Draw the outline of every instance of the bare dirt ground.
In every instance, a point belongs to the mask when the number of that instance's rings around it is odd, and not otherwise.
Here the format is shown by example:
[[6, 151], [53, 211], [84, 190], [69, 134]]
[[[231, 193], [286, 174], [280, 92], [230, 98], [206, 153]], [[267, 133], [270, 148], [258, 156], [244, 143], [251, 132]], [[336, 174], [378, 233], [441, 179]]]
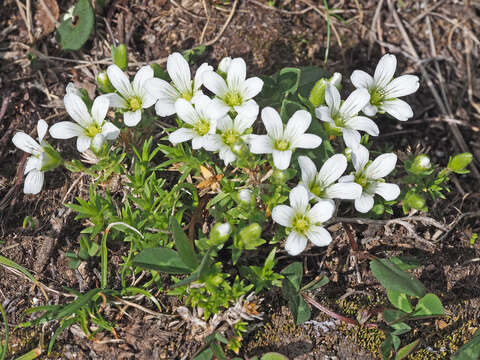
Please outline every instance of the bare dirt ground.
[[[185, 50], [203, 43], [210, 44], [201, 60], [216, 64], [223, 56], [244, 57], [250, 74], [271, 74], [285, 66], [323, 65], [327, 38], [326, 13], [322, 2], [279, 0], [270, 5], [260, 0], [176, 0], [112, 0], [106, 12], [97, 14], [95, 32], [80, 52], [63, 52], [55, 39], [53, 19], [67, 11], [73, 1], [4, 0], [0, 9], [0, 254], [29, 269], [41, 283], [58, 292], [46, 291], [50, 303], [65, 303], [64, 286], [84, 291], [99, 285], [99, 263], [85, 263], [77, 270], [70, 270], [65, 252], [77, 250], [82, 223], [74, 220], [74, 214], [62, 205], [87, 194], [89, 178], [59, 168], [51, 173], [40, 196], [25, 196], [22, 192], [22, 169], [26, 156], [12, 145], [11, 138], [17, 129], [33, 134], [36, 123], [41, 117], [51, 124], [66, 118], [62, 101], [67, 83], [72, 81], [94, 93], [95, 75], [109, 64], [111, 37], [128, 45], [132, 73], [139, 64], [154, 62], [163, 63], [171, 52]], [[344, 73], [346, 87], [350, 90], [348, 75], [357, 68], [372, 72], [380, 56], [388, 51], [398, 56], [400, 72], [418, 74], [422, 80], [419, 92], [409, 98], [415, 117], [406, 123], [384, 121], [377, 144], [404, 152], [418, 145], [427, 150], [434, 163], [446, 165], [449, 154], [470, 151], [478, 160], [480, 153], [479, 131], [480, 123], [479, 43], [480, 3], [473, 0], [405, 1], [356, 1], [328, 1], [332, 25], [327, 70]], [[478, 316], [480, 305], [480, 243], [470, 244], [470, 236], [479, 230], [480, 177], [477, 160], [469, 175], [455, 176], [446, 200], [431, 205], [429, 215], [452, 229], [439, 237], [432, 228], [417, 222], [416, 231], [426, 242], [415, 240], [400, 226], [356, 225], [352, 228], [361, 250], [382, 257], [401, 254], [416, 256], [425, 264], [415, 273], [429, 290], [440, 296], [451, 316], [419, 325], [423, 340], [420, 348], [411, 359], [446, 359], [480, 327]], [[77, 359], [189, 359], [201, 345], [191, 338], [187, 327], [180, 322], [171, 327], [178, 301], [159, 293], [165, 316], [156, 316], [132, 307], [125, 316], [118, 316], [120, 309], [112, 307], [104, 310], [115, 326], [117, 338], [101, 333], [92, 340], [84, 338], [78, 328], [69, 329], [60, 337], [50, 358]], [[377, 349], [382, 339], [379, 333], [332, 323], [327, 330], [314, 324], [295, 326], [278, 293], [268, 294], [262, 309], [265, 313], [264, 325], [247, 336], [241, 356], [250, 357], [268, 351], [279, 351], [294, 359], [368, 359], [379, 356]], [[316, 297], [336, 311], [353, 317], [364, 306], [386, 302], [368, 270], [368, 261], [352, 251], [345, 230], [338, 229], [332, 246], [306, 258], [307, 269], [327, 275], [331, 281]], [[45, 294], [26, 279], [0, 266], [0, 299], [6, 310], [11, 328], [10, 355], [14, 358], [36, 347], [43, 332], [47, 340], [53, 329], [15, 329], [25, 308], [45, 304]], [[112, 274], [120, 262], [124, 249], [119, 246], [112, 248]], [[35, 226], [24, 229], [21, 224], [27, 215], [33, 218]], [[65, 157], [74, 157], [74, 147], [61, 149]], [[314, 310], [314, 319], [321, 322], [329, 319]], [[141, 304], [145, 308], [153, 308], [145, 299]], [[48, 15], [43, 8], [43, 1], [50, 10]], [[347, 294], [343, 301], [335, 300]]]

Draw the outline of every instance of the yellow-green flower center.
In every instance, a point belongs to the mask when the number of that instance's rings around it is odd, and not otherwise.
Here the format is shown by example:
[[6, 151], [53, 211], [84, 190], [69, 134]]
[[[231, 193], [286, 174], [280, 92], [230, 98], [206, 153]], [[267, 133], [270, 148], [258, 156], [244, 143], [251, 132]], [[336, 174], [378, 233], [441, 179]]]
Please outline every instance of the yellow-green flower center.
[[289, 149], [290, 145], [289, 141], [284, 139], [277, 139], [279, 140], [275, 140], [274, 145], [274, 149], [281, 151], [285, 151]]
[[194, 129], [197, 134], [201, 136], [207, 135], [210, 129], [210, 123], [208, 120], [204, 119], [200, 119], [194, 126]]
[[338, 128], [343, 128], [345, 126], [345, 122], [344, 119], [338, 111], [336, 114], [332, 114], [332, 118], [335, 124]]
[[370, 90], [370, 102], [371, 104], [376, 106], [380, 106], [385, 99], [385, 95], [383, 91], [382, 90], [377, 88], [374, 88]]
[[140, 98], [135, 96], [129, 99], [129, 104], [131, 111], [136, 111], [142, 108], [142, 102]]
[[233, 130], [226, 130], [222, 135], [223, 141], [226, 145], [231, 146], [236, 143], [239, 139], [239, 133]]
[[93, 122], [89, 124], [89, 125], [85, 130], [85, 135], [91, 138], [94, 138], [97, 134], [101, 133], [102, 129], [101, 128], [97, 123]]
[[188, 101], [190, 101], [193, 97], [193, 91], [188, 91], [183, 93], [182, 92], [181, 97], [184, 99]]
[[362, 188], [366, 188], [368, 186], [369, 182], [369, 180], [364, 174], [360, 173], [360, 174], [355, 175], [355, 179], [354, 181], [358, 184], [362, 186]]
[[241, 94], [237, 91], [233, 91], [226, 94], [224, 98], [224, 101], [227, 105], [232, 107], [237, 106], [242, 104], [242, 98]]
[[311, 224], [309, 218], [303, 214], [298, 214], [293, 218], [292, 223], [292, 230], [304, 235], [309, 229]]
[[323, 197], [320, 195], [323, 195], [324, 191], [323, 186], [319, 183], [315, 181], [313, 181], [310, 185], [310, 192], [314, 194], [314, 195], [318, 197]]

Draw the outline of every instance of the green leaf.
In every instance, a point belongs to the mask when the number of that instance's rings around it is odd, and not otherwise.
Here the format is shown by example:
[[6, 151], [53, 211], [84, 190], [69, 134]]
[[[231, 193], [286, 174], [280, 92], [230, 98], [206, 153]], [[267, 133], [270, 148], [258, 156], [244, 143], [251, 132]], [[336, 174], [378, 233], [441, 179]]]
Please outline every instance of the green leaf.
[[193, 270], [198, 267], [199, 261], [197, 256], [192, 245], [186, 235], [181, 228], [174, 216], [170, 216], [170, 228], [173, 233], [173, 235], [178, 252], [183, 262]]
[[[94, 11], [89, 0], [79, 0], [76, 5], [73, 11], [73, 17], [63, 21], [58, 28], [58, 34], [61, 47], [65, 50], [79, 50], [88, 39], [94, 26]], [[71, 21], [74, 20], [75, 24]]]
[[444, 315], [444, 310], [441, 301], [436, 295], [430, 293], [427, 294], [419, 300], [416, 306], [414, 316], [417, 317]]
[[322, 78], [328, 78], [329, 76], [328, 72], [324, 69], [319, 67], [311, 66], [306, 67], [300, 67], [301, 74], [300, 79], [298, 86], [298, 92], [301, 96], [305, 98], [309, 97], [310, 93], [316, 82]]
[[399, 323], [392, 324], [391, 327], [395, 330], [390, 334], [399, 336], [408, 332], [411, 331], [411, 327], [407, 324], [403, 322], [399, 322]]
[[315, 279], [306, 285], [300, 290], [305, 291], [312, 291], [317, 289], [325, 285], [329, 282], [329, 278], [325, 276], [324, 276], [319, 279]]
[[299, 102], [286, 99], [282, 100], [282, 105], [280, 111], [280, 115], [283, 121], [288, 121], [296, 111], [300, 110], [305, 109]]
[[15, 269], [21, 272], [27, 277], [35, 284], [38, 282], [35, 278], [27, 269], [11, 260], [5, 257], [0, 255], [0, 263], [8, 267], [14, 268]]
[[388, 259], [375, 259], [370, 261], [370, 266], [373, 274], [385, 288], [416, 297], [421, 297], [426, 294], [426, 290], [423, 284], [409, 273], [402, 270]]
[[408, 298], [406, 294], [398, 292], [393, 290], [387, 289], [387, 295], [391, 303], [397, 308], [405, 312], [409, 313], [412, 311], [412, 307]]
[[297, 91], [299, 84], [301, 76], [301, 69], [288, 67], [280, 70], [277, 80], [278, 86], [278, 91], [284, 95], [289, 94], [293, 94]]
[[300, 289], [300, 287], [303, 275], [303, 267], [302, 263], [298, 262], [294, 262], [282, 270], [281, 272], [285, 277], [284, 281], [289, 281], [296, 291], [297, 293]]
[[480, 330], [477, 330], [472, 339], [461, 347], [454, 355], [450, 360], [477, 360], [480, 356]]
[[261, 360], [289, 360], [288, 357], [285, 356], [279, 353], [274, 352], [270, 352], [265, 354], [261, 357]]
[[295, 300], [295, 301], [289, 303], [290, 307], [291, 310], [293, 314], [297, 325], [299, 325], [309, 320], [311, 315], [311, 311], [308, 305], [300, 294], [298, 294]]
[[454, 172], [459, 173], [465, 173], [464, 171], [465, 169], [470, 163], [473, 159], [473, 155], [470, 153], [461, 153], [449, 159], [448, 166], [449, 169]]
[[143, 268], [171, 274], [188, 274], [192, 272], [192, 269], [184, 263], [178, 253], [171, 249], [158, 247], [156, 248], [150, 248], [144, 250], [133, 259], [133, 264]]
[[395, 357], [395, 360], [400, 360], [404, 359], [415, 350], [420, 341], [420, 339], [416, 339], [418, 340], [414, 341], [407, 345], [401, 348], [397, 353]]
[[213, 356], [213, 351], [209, 348], [211, 347], [207, 347], [201, 351], [193, 360], [211, 360]]
[[404, 319], [408, 317], [408, 314], [399, 310], [389, 309], [384, 311], [383, 316], [384, 319], [387, 324], [390, 325], [395, 322], [398, 322], [399, 319]]
[[412, 256], [396, 256], [398, 257], [393, 257], [389, 260], [399, 267], [402, 270], [409, 270], [417, 268], [421, 266], [422, 264], [418, 259]]
[[204, 256], [198, 268], [188, 277], [176, 283], [171, 287], [174, 288], [186, 285], [197, 280], [201, 278], [209, 268], [210, 262], [210, 253], [213, 248], [208, 250], [206, 254]]

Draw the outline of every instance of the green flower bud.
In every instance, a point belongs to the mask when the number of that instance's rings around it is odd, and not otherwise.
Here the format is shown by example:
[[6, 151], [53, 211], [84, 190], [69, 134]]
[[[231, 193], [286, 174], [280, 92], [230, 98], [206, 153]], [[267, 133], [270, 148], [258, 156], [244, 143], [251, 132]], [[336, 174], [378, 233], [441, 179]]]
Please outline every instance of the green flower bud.
[[106, 93], [110, 93], [115, 92], [115, 89], [111, 83], [105, 70], [102, 72], [98, 73], [97, 78], [97, 84], [99, 85], [101, 92]]
[[378, 216], [382, 215], [385, 212], [385, 208], [383, 204], [378, 204], [374, 205], [371, 211]]
[[253, 199], [252, 194], [252, 190], [248, 189], [241, 189], [238, 194], [238, 199], [241, 204], [243, 204], [247, 205], [251, 204]]
[[425, 204], [426, 202], [424, 198], [418, 194], [412, 191], [409, 191], [405, 196], [404, 201], [408, 208], [411, 208], [419, 210], [426, 210]]
[[448, 169], [449, 169], [454, 172], [459, 173], [465, 173], [466, 171], [465, 169], [470, 163], [473, 159], [473, 157], [471, 153], [462, 153], [455, 156], [449, 160], [448, 165]]
[[415, 174], [421, 174], [431, 169], [432, 165], [431, 164], [430, 158], [426, 155], [425, 154], [421, 154], [416, 156], [410, 166], [409, 171], [410, 171]]
[[287, 181], [287, 176], [285, 172], [281, 170], [275, 169], [271, 177], [271, 182], [278, 185], [283, 184]]
[[210, 239], [209, 243], [212, 245], [220, 245], [226, 242], [230, 236], [232, 229], [231, 225], [228, 223], [217, 223], [213, 228], [210, 234]]
[[256, 247], [257, 241], [260, 238], [262, 230], [260, 225], [257, 223], [253, 223], [243, 228], [239, 233], [239, 237], [241, 248], [247, 249], [251, 249]]
[[112, 46], [112, 50], [111, 50], [113, 62], [116, 65], [124, 72], [127, 68], [128, 62], [128, 58], [127, 49], [125, 45], [126, 44], [121, 44], [116, 47]]
[[323, 78], [317, 81], [310, 93], [309, 98], [310, 102], [316, 107], [322, 106], [325, 102], [325, 93], [327, 82], [341, 90], [341, 81], [342, 77], [340, 73], [335, 73], [330, 79]]
[[44, 157], [42, 162], [42, 166], [41, 171], [49, 171], [54, 169], [60, 165], [61, 165], [63, 161], [60, 155], [50, 144], [45, 141], [42, 141], [42, 147], [44, 151], [43, 155]]

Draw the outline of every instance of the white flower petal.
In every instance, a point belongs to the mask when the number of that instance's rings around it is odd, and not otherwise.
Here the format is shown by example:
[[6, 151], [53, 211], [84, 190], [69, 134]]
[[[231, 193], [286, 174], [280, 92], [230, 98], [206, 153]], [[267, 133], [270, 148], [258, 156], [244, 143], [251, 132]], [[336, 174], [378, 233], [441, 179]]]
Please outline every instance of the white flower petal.
[[364, 71], [360, 70], [355, 70], [352, 74], [350, 78], [351, 81], [353, 85], [357, 88], [364, 88], [368, 89], [373, 85], [373, 81], [374, 81], [371, 75], [370, 75]]
[[301, 134], [301, 135], [293, 139], [294, 140], [290, 143], [291, 148], [314, 149], [320, 146], [322, 142], [322, 138], [318, 136], [313, 134]]
[[199, 116], [198, 114], [193, 107], [191, 103], [186, 100], [182, 98], [179, 98], [175, 103], [175, 108], [176, 112], [180, 119], [189, 124], [193, 126], [199, 120]]
[[325, 192], [327, 197], [331, 199], [335, 199], [352, 200], [356, 199], [360, 197], [362, 193], [362, 188], [359, 184], [352, 182], [343, 182], [339, 183], [333, 184], [327, 188]]
[[384, 177], [391, 173], [395, 168], [397, 157], [394, 153], [388, 153], [387, 154], [383, 154], [377, 157], [365, 170], [365, 175], [370, 179], [379, 179]]
[[234, 107], [235, 111], [239, 114], [250, 117], [257, 117], [259, 112], [259, 107], [257, 103], [255, 101], [250, 99], [244, 102], [240, 105]]
[[205, 150], [210, 151], [217, 151], [221, 149], [224, 145], [221, 136], [217, 134], [211, 134], [211, 135], [207, 137], [205, 141], [203, 146]]
[[146, 80], [146, 88], [148, 93], [155, 98], [159, 100], [158, 101], [155, 108], [158, 115], [163, 117], [173, 115], [175, 111], [174, 105], [176, 100], [180, 97], [180, 93], [167, 82], [165, 80], [156, 78]]
[[48, 128], [48, 124], [42, 119], [40, 119], [37, 124], [37, 135], [40, 143], [41, 143], [44, 137], [47, 132]]
[[396, 69], [397, 61], [395, 55], [387, 54], [382, 57], [377, 65], [374, 75], [375, 86], [383, 88], [391, 81], [394, 75]]
[[347, 147], [352, 149], [352, 151], [360, 145], [361, 140], [361, 136], [359, 132], [357, 130], [349, 129], [343, 128], [345, 129], [342, 129], [343, 138], [346, 146]]
[[339, 92], [337, 88], [333, 85], [329, 83], [326, 84], [325, 97], [325, 101], [328, 107], [334, 111], [338, 111], [340, 107], [341, 101], [341, 97]]
[[213, 71], [213, 67], [207, 64], [208, 63], [203, 63], [197, 70], [194, 79], [194, 90], [198, 90], [203, 84], [204, 80], [204, 74], [209, 71]]
[[219, 154], [220, 159], [224, 160], [225, 166], [227, 166], [232, 162], [236, 160], [236, 155], [227, 147], [222, 147]]
[[92, 140], [91, 143], [92, 148], [98, 150], [102, 147], [106, 140], [104, 136], [101, 133], [96, 135], [95, 136]]
[[261, 92], [261, 91], [263, 87], [263, 80], [257, 77], [253, 77], [244, 81], [241, 85], [241, 89], [240, 91], [244, 99], [250, 99], [254, 97]]
[[128, 98], [133, 95], [133, 90], [130, 82], [128, 77], [117, 65], [113, 64], [107, 68], [107, 74], [110, 81], [113, 86], [123, 97]]
[[42, 160], [39, 158], [35, 156], [29, 156], [27, 160], [25, 165], [24, 174], [26, 174], [33, 170], [39, 170], [40, 172], [42, 165]]
[[148, 91], [144, 91], [146, 92], [143, 94], [141, 99], [142, 103], [142, 108], [145, 109], [149, 108], [157, 102], [158, 98], [149, 92]]
[[172, 115], [176, 113], [175, 107], [175, 103], [176, 99], [170, 99], [164, 98], [162, 99], [158, 99], [155, 105], [155, 111], [157, 115], [164, 117]]
[[195, 135], [192, 139], [192, 149], [196, 149], [195, 150], [199, 149], [203, 147], [205, 143], [205, 136], [198, 136], [196, 133]]
[[297, 212], [305, 213], [306, 210], [309, 202], [309, 198], [307, 190], [302, 186], [298, 186], [298, 185], [290, 191], [289, 198], [290, 204], [293, 209]]
[[127, 104], [124, 98], [123, 98], [119, 95], [115, 93], [108, 93], [110, 94], [105, 94], [98, 97], [105, 97], [107, 98], [109, 102], [109, 106], [116, 108], [121, 108], [123, 109], [127, 107]]
[[243, 134], [246, 130], [251, 128], [256, 119], [256, 116], [248, 116], [244, 114], [238, 114], [235, 119], [234, 122], [234, 126], [235, 130], [239, 132], [241, 134]]
[[308, 211], [307, 215], [310, 220], [313, 224], [318, 223], [324, 223], [332, 217], [335, 210], [335, 206], [333, 201], [325, 200], [320, 200]]
[[340, 112], [344, 118], [348, 118], [356, 115], [369, 103], [370, 99], [370, 95], [367, 89], [361, 88], [362, 89], [357, 89], [351, 93], [345, 101], [340, 107]]
[[228, 88], [226, 83], [225, 81], [220, 75], [213, 71], [209, 71], [204, 73], [203, 78], [203, 85], [209, 90], [222, 99], [227, 92], [228, 92]]
[[292, 219], [295, 214], [295, 212], [293, 208], [289, 206], [285, 205], [278, 205], [273, 208], [272, 213], [272, 219], [277, 223], [285, 227], [290, 227], [292, 224]]
[[331, 243], [332, 239], [331, 235], [325, 228], [318, 226], [311, 226], [309, 230], [306, 234], [307, 237], [314, 245], [319, 246], [327, 246]]
[[28, 135], [23, 132], [18, 132], [13, 136], [12, 141], [16, 147], [30, 154], [36, 154], [42, 151], [41, 145], [37, 143], [32, 137]]
[[146, 93], [147, 89], [146, 88], [147, 80], [152, 79], [154, 76], [154, 72], [151, 66], [147, 65], [148, 66], [143, 66], [140, 68], [136, 74], [132, 83], [133, 91], [136, 95], [141, 96], [142, 96]]
[[101, 134], [108, 140], [112, 140], [116, 139], [119, 135], [120, 134], [120, 130], [115, 125], [108, 121], [103, 125]]
[[398, 185], [397, 184], [378, 182], [369, 187], [368, 191], [371, 192], [375, 193], [381, 196], [387, 201], [391, 201], [396, 199], [400, 194], [400, 189]]
[[336, 72], [335, 72], [331, 78], [330, 77], [329, 83], [333, 85], [338, 88], [341, 84], [342, 79], [342, 75], [340, 73]]
[[419, 78], [414, 75], [403, 75], [399, 77], [392, 80], [384, 89], [385, 94], [385, 98], [389, 99], [396, 98], [404, 96], [409, 95], [417, 91], [419, 87]]
[[90, 114], [86, 105], [80, 97], [74, 94], [67, 94], [64, 98], [64, 102], [65, 108], [70, 117], [80, 125], [83, 127], [87, 127], [92, 122]]
[[173, 145], [180, 143], [191, 140], [196, 134], [195, 133], [193, 129], [181, 128], [180, 128], [169, 134], [169, 140]]
[[181, 54], [177, 52], [170, 55], [167, 60], [167, 71], [175, 86], [181, 93], [190, 92], [192, 91], [191, 75], [190, 68], [187, 61], [185, 59]]
[[362, 213], [366, 213], [371, 210], [374, 204], [374, 199], [372, 195], [365, 193], [363, 193], [360, 198], [356, 199], [355, 200], [355, 208], [358, 212]]
[[92, 118], [100, 127], [103, 123], [105, 118], [108, 111], [109, 105], [109, 100], [108, 98], [103, 96], [99, 96], [94, 100], [91, 111]]
[[141, 120], [142, 115], [140, 109], [139, 109], [134, 112], [130, 111], [125, 112], [123, 115], [124, 122], [126, 126], [131, 127], [136, 126]]
[[249, 141], [250, 151], [254, 154], [267, 154], [272, 153], [273, 149], [273, 144], [272, 140], [269, 136], [265, 135], [259, 135], [251, 134], [249, 137]]
[[217, 129], [222, 132], [233, 129], [233, 122], [230, 116], [228, 115], [226, 115], [218, 120], [217, 123]]
[[341, 154], [336, 154], [331, 157], [325, 161], [320, 170], [318, 175], [318, 179], [322, 182], [323, 185], [327, 186], [331, 184], [337, 180], [345, 171], [347, 167], [347, 160], [345, 156]]
[[303, 252], [306, 247], [307, 243], [307, 238], [303, 235], [296, 233], [298, 232], [292, 231], [288, 236], [288, 237], [285, 244], [285, 249], [291, 256], [295, 256]]
[[80, 135], [82, 136], [78, 136], [76, 144], [77, 148], [78, 151], [82, 153], [83, 152], [87, 150], [90, 147], [92, 140], [93, 139], [85, 135]]
[[378, 136], [379, 134], [379, 129], [375, 122], [369, 118], [364, 116], [356, 116], [347, 120], [346, 125], [346, 127], [351, 128], [349, 129], [359, 130], [363, 131], [373, 136]]
[[245, 81], [246, 77], [246, 65], [245, 61], [241, 58], [234, 58], [231, 62], [227, 72], [227, 83], [230, 90], [236, 91], [240, 91], [242, 86]]
[[212, 101], [209, 97], [205, 95], [200, 95], [196, 100], [195, 105], [195, 109], [198, 114], [200, 118], [207, 119], [217, 120], [225, 116], [228, 112], [229, 108], [224, 105], [221, 101]]
[[309, 187], [311, 183], [315, 180], [317, 174], [317, 170], [315, 165], [314, 163], [309, 157], [305, 156], [300, 156], [298, 157], [298, 161], [301, 171], [301, 177], [303, 184], [307, 187]]
[[63, 121], [53, 125], [50, 129], [49, 132], [52, 137], [56, 139], [67, 139], [78, 136], [83, 136], [84, 132], [83, 128], [77, 124], [69, 121]]
[[369, 160], [369, 152], [367, 148], [362, 145], [360, 145], [356, 148], [352, 150], [352, 162], [354, 167], [357, 172], [362, 171]]
[[353, 175], [345, 175], [338, 179], [338, 183], [349, 183], [354, 182], [355, 178], [355, 176]]
[[228, 69], [230, 66], [232, 59], [231, 57], [224, 57], [220, 62], [218, 66], [218, 70], [221, 72], [226, 74], [228, 71]]
[[322, 121], [333, 123], [334, 122], [332, 118], [331, 117], [331, 112], [329, 107], [327, 106], [321, 106], [315, 109], [315, 111], [316, 117]]
[[287, 169], [290, 164], [292, 154], [292, 150], [281, 151], [274, 149], [272, 151], [273, 161], [276, 168], [280, 170], [284, 170]]
[[288, 121], [284, 132], [284, 136], [292, 140], [296, 140], [300, 136], [305, 133], [310, 125], [311, 121], [311, 115], [308, 111], [304, 110], [297, 110]]
[[389, 114], [398, 120], [405, 121], [412, 117], [413, 117], [413, 112], [409, 104], [404, 101], [399, 99], [384, 101], [381, 106], [381, 110]]
[[283, 136], [283, 124], [279, 114], [276, 110], [271, 107], [267, 107], [262, 110], [261, 117], [267, 132], [269, 136], [275, 139], [281, 139]]
[[38, 194], [41, 190], [43, 186], [44, 180], [44, 174], [42, 171], [36, 170], [32, 170], [26, 175], [24, 183], [24, 193], [27, 194]]
[[375, 116], [378, 111], [377, 106], [369, 104], [367, 104], [362, 110], [363, 113], [368, 116]]

